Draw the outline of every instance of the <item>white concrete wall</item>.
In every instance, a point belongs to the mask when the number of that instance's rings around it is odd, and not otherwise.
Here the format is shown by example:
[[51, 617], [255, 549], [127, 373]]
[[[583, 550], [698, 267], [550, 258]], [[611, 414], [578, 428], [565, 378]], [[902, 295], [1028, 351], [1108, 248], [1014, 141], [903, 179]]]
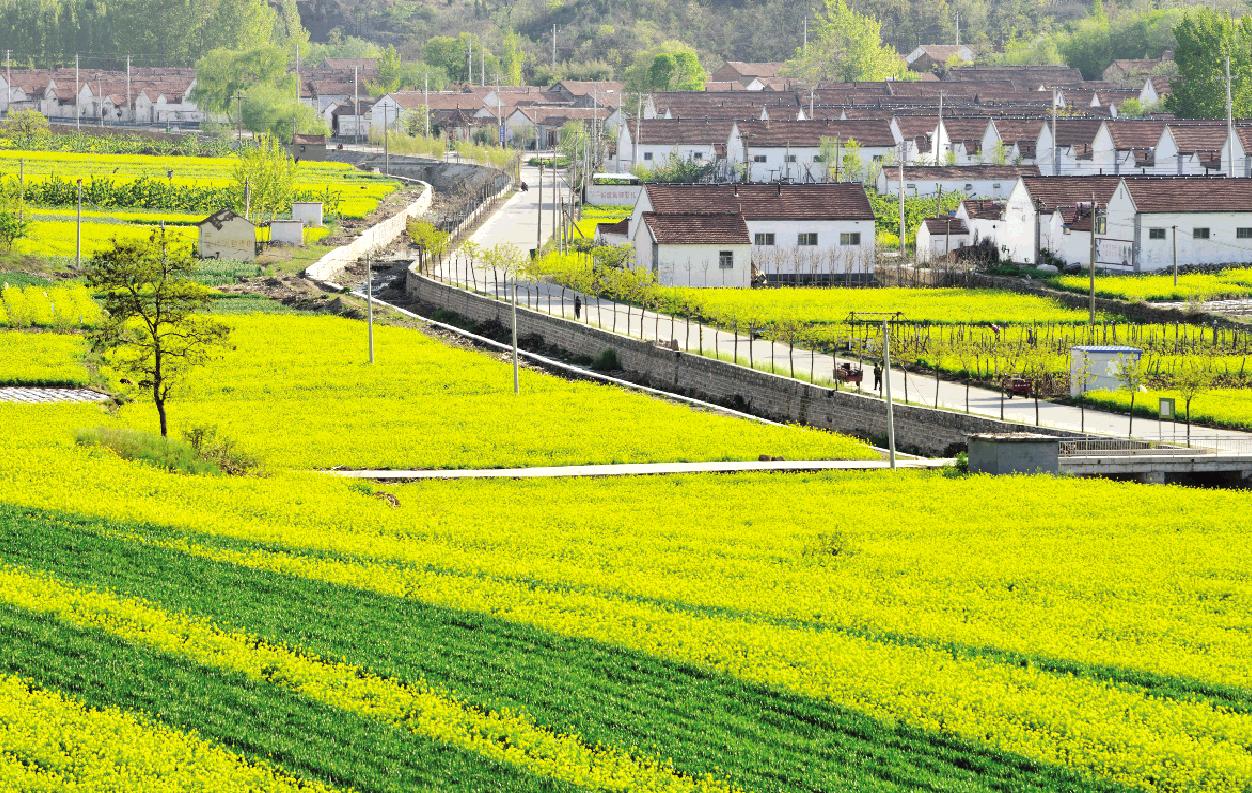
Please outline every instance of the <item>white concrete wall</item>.
[[[721, 245], [694, 244], [690, 245], [658, 245], [658, 259], [656, 270], [659, 282], [664, 285], [706, 287], [729, 287], [746, 288], [751, 285], [752, 247], [745, 244]], [[734, 267], [727, 269], [720, 266], [719, 259], [721, 251], [731, 251], [734, 257]]]
[[923, 223], [918, 229], [915, 241], [916, 256], [919, 262], [927, 262], [942, 258], [954, 251], [959, 247], [971, 244], [972, 240], [971, 236], [963, 234], [952, 234], [949, 238], [942, 234], [932, 235], [929, 230], [927, 224]]
[[397, 214], [366, 229], [352, 242], [334, 249], [305, 269], [305, 275], [311, 279], [335, 285], [334, 280], [339, 277], [347, 266], [363, 257], [372, 250], [390, 243], [404, 234], [408, 219], [420, 216], [430, 209], [433, 193], [431, 186], [423, 183], [425, 187], [419, 198]]
[[1015, 262], [1034, 263], [1036, 256], [1035, 241], [1035, 228], [1038, 216], [1024, 184], [1019, 180], [1006, 201], [1004, 219], [1000, 224], [996, 241], [1006, 258]]
[[[755, 244], [756, 235], [774, 233], [774, 246], [753, 246], [754, 258], [760, 271], [770, 275], [871, 273], [875, 264], [875, 229], [873, 220], [825, 221], [801, 221], [747, 220], [749, 236]], [[799, 233], [818, 233], [817, 246], [797, 246]], [[859, 245], [845, 245], [840, 241], [844, 233], [860, 233]]]
[[[996, 179], [912, 179], [906, 173], [905, 192], [907, 197], [936, 195], [941, 187], [944, 194], [962, 193], [971, 198], [983, 198], [1006, 199], [1016, 184], [1016, 177]], [[878, 181], [878, 189], [881, 194], [893, 195], [898, 192], [898, 169], [885, 169]]]
[[199, 227], [197, 252], [200, 259], [216, 258], [225, 260], [252, 261], [255, 257], [255, 227], [245, 219], [236, 217], [222, 224], [221, 230], [208, 222]]

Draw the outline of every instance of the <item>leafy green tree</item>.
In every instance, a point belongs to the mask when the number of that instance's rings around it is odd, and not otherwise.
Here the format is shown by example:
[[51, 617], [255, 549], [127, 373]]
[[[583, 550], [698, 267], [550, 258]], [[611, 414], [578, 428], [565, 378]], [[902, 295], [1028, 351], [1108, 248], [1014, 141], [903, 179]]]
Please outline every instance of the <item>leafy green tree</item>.
[[1179, 75], [1171, 83], [1172, 92], [1165, 99], [1166, 109], [1184, 118], [1225, 118], [1225, 91], [1224, 58], [1230, 56], [1233, 108], [1235, 117], [1252, 116], [1252, 16], [1246, 16], [1234, 21], [1224, 15], [1202, 7], [1191, 9], [1174, 31], [1177, 43], [1175, 55]]
[[683, 42], [671, 40], [640, 52], [624, 74], [627, 91], [634, 93], [657, 91], [702, 91], [709, 75], [702, 65], [695, 50]]
[[1147, 369], [1142, 357], [1129, 355], [1117, 356], [1113, 366], [1113, 374], [1120, 386], [1129, 393], [1129, 417], [1128, 436], [1133, 435], [1133, 422], [1135, 403], [1138, 393], [1143, 390], [1147, 380]]
[[220, 48], [208, 52], [197, 64], [197, 80], [193, 93], [195, 101], [208, 111], [231, 113], [235, 112], [235, 96], [260, 86], [278, 87], [288, 91], [291, 98], [295, 96], [294, 76], [288, 73], [289, 54], [278, 46], [268, 44], [257, 47], [240, 50]]
[[149, 239], [116, 241], [111, 249], [101, 253], [88, 262], [87, 283], [100, 294], [107, 320], [91, 334], [92, 348], [103, 354], [107, 365], [140, 390], [149, 392], [158, 414], [160, 435], [168, 436], [167, 401], [186, 372], [210, 359], [215, 350], [226, 343], [230, 327], [204, 316], [214, 300], [213, 291], [195, 280], [197, 266], [188, 249], [167, 239], [165, 229], [155, 230]]
[[294, 133], [324, 134], [328, 131], [323, 120], [319, 117], [314, 109], [296, 100], [293, 88], [262, 84], [249, 89], [244, 95], [242, 106], [244, 126], [255, 132], [266, 132], [283, 141], [290, 141]]
[[1174, 388], [1185, 403], [1187, 445], [1190, 446], [1191, 438], [1191, 404], [1196, 397], [1212, 388], [1215, 376], [1211, 368], [1196, 363], [1187, 363], [1174, 374]]
[[377, 77], [366, 82], [367, 89], [371, 94], [378, 95], [386, 94], [400, 89], [404, 83], [404, 64], [398, 52], [394, 46], [388, 45], [379, 59]]
[[842, 157], [840, 179], [846, 182], [863, 182], [865, 177], [861, 153], [861, 147], [857, 139], [851, 138], [842, 144]]
[[904, 77], [906, 69], [903, 60], [894, 48], [882, 42], [880, 23], [872, 17], [856, 12], [843, 0], [825, 0], [825, 8], [816, 15], [815, 24], [811, 28], [808, 46], [799, 48], [786, 65], [786, 73], [811, 83], [832, 82], [877, 81], [894, 77]]
[[255, 145], [244, 148], [240, 153], [233, 175], [237, 189], [236, 211], [243, 213], [245, 187], [250, 195], [249, 205], [251, 217], [270, 219], [290, 207], [293, 195], [296, 166], [287, 150], [276, 136], [264, 132], [258, 138]]
[[0, 136], [13, 142], [15, 148], [22, 149], [28, 149], [35, 148], [39, 140], [43, 138], [49, 134], [49, 124], [47, 119], [40, 111], [32, 110], [11, 111], [0, 123]]
[[525, 52], [522, 45], [521, 37], [514, 31], [508, 31], [502, 39], [500, 62], [500, 79], [503, 84], [514, 86], [523, 85], [523, 69], [525, 62]]
[[0, 187], [0, 247], [7, 251], [11, 249], [14, 242], [26, 236], [29, 230], [30, 222], [25, 213], [25, 200], [21, 187], [15, 183], [2, 183]]

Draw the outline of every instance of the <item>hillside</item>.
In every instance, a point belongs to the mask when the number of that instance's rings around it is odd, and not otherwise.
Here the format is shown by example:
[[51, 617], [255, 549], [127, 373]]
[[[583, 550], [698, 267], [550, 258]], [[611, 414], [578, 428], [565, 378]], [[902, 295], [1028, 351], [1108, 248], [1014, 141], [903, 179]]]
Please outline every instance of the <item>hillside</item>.
[[[394, 45], [407, 54], [416, 55], [427, 37], [472, 29], [490, 42], [503, 30], [516, 30], [523, 36], [532, 64], [550, 61], [552, 26], [557, 25], [557, 60], [579, 62], [601, 61], [620, 68], [638, 49], [675, 37], [693, 45], [713, 63], [720, 59], [762, 61], [786, 59], [802, 43], [805, 17], [823, 4], [815, 0], [799, 3], [782, 0], [690, 0], [686, 3], [646, 0], [626, 4], [597, 0], [522, 0], [512, 3], [501, 0], [478, 0], [466, 4], [439, 0], [310, 0], [298, 3], [302, 20], [316, 42], [351, 36]], [[962, 41], [1000, 44], [1016, 30], [1040, 30], [1055, 21], [1077, 18], [1088, 10], [1086, 4], [1059, 3], [1046, 7], [1021, 0], [956, 0], [936, 3], [917, 0], [881, 0], [853, 5], [882, 19], [885, 40], [905, 53], [920, 42], [955, 41], [959, 23]]]

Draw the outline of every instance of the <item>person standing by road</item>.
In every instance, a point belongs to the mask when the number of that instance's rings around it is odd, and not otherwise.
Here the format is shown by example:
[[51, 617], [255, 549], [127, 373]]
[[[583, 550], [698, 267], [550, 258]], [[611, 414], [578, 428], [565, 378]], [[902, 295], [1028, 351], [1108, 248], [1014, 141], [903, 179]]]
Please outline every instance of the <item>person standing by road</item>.
[[882, 371], [880, 364], [875, 364], [873, 369], [874, 385], [874, 390], [879, 393], [881, 393]]
[[577, 321], [580, 317], [581, 312], [582, 304], [580, 296], [576, 295], [574, 303], [574, 312], [575, 318]]

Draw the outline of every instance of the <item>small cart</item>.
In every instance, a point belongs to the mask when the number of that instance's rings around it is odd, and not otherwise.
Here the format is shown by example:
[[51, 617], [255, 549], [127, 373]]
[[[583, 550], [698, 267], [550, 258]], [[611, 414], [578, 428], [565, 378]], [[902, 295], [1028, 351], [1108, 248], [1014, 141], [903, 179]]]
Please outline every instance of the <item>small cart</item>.
[[1016, 396], [1028, 397], [1032, 395], [1034, 390], [1031, 381], [1025, 378], [1019, 377], [1011, 377], [1004, 380], [1003, 385], [1003, 389], [1007, 394], [1009, 398]]
[[845, 384], [854, 383], [859, 387], [863, 380], [863, 368], [859, 366], [854, 367], [849, 363], [843, 363], [836, 367], [834, 374], [837, 380]]

